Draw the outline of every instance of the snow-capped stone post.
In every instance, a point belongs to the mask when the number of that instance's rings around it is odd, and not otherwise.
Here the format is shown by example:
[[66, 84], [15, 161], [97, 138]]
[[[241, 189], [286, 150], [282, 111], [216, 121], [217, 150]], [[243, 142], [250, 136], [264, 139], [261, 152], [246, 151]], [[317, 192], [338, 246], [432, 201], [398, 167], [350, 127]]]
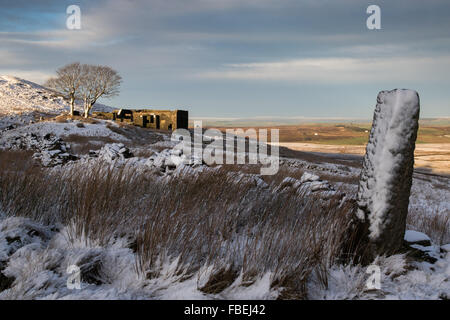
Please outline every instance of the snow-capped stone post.
[[364, 260], [368, 261], [379, 255], [386, 255], [393, 254], [401, 248], [404, 238], [413, 171], [415, 142], [417, 136], [420, 104], [418, 93], [412, 90], [400, 89], [389, 91], [381, 91], [378, 95], [372, 126], [361, 173], [358, 190], [356, 219], [364, 247]]

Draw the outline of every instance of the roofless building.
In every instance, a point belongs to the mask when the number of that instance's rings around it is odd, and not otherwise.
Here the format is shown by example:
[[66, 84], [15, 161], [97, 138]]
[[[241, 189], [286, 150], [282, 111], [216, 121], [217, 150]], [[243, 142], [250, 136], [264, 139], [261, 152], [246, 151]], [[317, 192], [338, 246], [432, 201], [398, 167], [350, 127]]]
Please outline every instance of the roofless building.
[[182, 110], [164, 110], [142, 109], [137, 110], [131, 109], [120, 109], [109, 113], [107, 112], [93, 112], [94, 116], [98, 117], [131, 124], [146, 128], [165, 130], [174, 130], [180, 128], [188, 129], [188, 111]]

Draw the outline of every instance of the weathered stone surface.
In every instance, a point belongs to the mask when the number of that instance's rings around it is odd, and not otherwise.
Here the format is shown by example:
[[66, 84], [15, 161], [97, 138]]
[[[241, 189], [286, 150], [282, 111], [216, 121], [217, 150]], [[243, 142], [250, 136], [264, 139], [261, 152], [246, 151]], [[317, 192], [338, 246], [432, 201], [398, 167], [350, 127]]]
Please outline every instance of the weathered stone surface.
[[89, 156], [92, 157], [98, 157], [108, 162], [111, 162], [115, 160], [119, 160], [119, 161], [133, 157], [133, 155], [127, 147], [122, 143], [114, 143], [110, 144], [107, 144], [99, 150], [97, 151], [90, 150], [89, 152]]
[[183, 166], [197, 167], [205, 165], [202, 159], [197, 159], [194, 155], [190, 154], [190, 155], [183, 154], [183, 151], [179, 149], [165, 149], [160, 152], [157, 152], [148, 159], [146, 163], [149, 167], [157, 168], [163, 172], [168, 173], [173, 172], [174, 169]]
[[69, 161], [73, 161], [78, 159], [77, 157], [69, 153], [70, 146], [62, 140], [62, 139], [51, 134], [47, 134], [43, 136], [31, 133], [27, 133], [21, 136], [17, 136], [3, 144], [3, 149], [16, 150], [34, 150], [37, 152], [33, 154], [33, 158], [43, 165], [48, 167], [65, 164]]
[[417, 91], [403, 89], [397, 89], [390, 91], [383, 91], [379, 93], [371, 130], [359, 183], [357, 204], [358, 202], [357, 218], [363, 230], [362, 234], [367, 238], [367, 251], [371, 257], [384, 254], [392, 254], [401, 248], [405, 231], [411, 185], [413, 171], [415, 143], [417, 135], [420, 104]]

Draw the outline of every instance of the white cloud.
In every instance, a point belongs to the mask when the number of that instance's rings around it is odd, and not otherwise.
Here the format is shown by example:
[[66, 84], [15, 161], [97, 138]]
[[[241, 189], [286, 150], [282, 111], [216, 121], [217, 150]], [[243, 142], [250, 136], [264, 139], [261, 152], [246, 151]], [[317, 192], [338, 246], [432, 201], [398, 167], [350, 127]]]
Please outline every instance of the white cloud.
[[211, 70], [197, 74], [197, 77], [212, 79], [228, 79], [251, 80], [316, 82], [329, 83], [388, 81], [406, 81], [411, 79], [418, 80], [425, 77], [428, 81], [448, 80], [448, 74], [450, 70], [450, 56], [441, 56], [439, 57], [375, 58], [312, 58], [256, 63], [229, 64], [218, 70]]

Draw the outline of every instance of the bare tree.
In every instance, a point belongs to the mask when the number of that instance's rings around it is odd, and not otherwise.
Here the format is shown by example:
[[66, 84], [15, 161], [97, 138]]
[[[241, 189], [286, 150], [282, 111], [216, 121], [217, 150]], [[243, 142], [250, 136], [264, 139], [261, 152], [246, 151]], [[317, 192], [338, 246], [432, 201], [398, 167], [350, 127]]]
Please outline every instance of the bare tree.
[[118, 95], [122, 78], [115, 70], [107, 66], [82, 65], [81, 75], [82, 73], [82, 84], [80, 88], [81, 95], [84, 102], [84, 116], [87, 118], [93, 106], [101, 97], [108, 98]]
[[77, 62], [63, 66], [56, 71], [56, 77], [51, 78], [46, 82], [45, 86], [52, 89], [56, 91], [62, 95], [70, 101], [70, 113], [73, 117], [74, 113], [74, 109], [75, 101], [78, 97], [80, 87], [82, 83], [82, 65]]

